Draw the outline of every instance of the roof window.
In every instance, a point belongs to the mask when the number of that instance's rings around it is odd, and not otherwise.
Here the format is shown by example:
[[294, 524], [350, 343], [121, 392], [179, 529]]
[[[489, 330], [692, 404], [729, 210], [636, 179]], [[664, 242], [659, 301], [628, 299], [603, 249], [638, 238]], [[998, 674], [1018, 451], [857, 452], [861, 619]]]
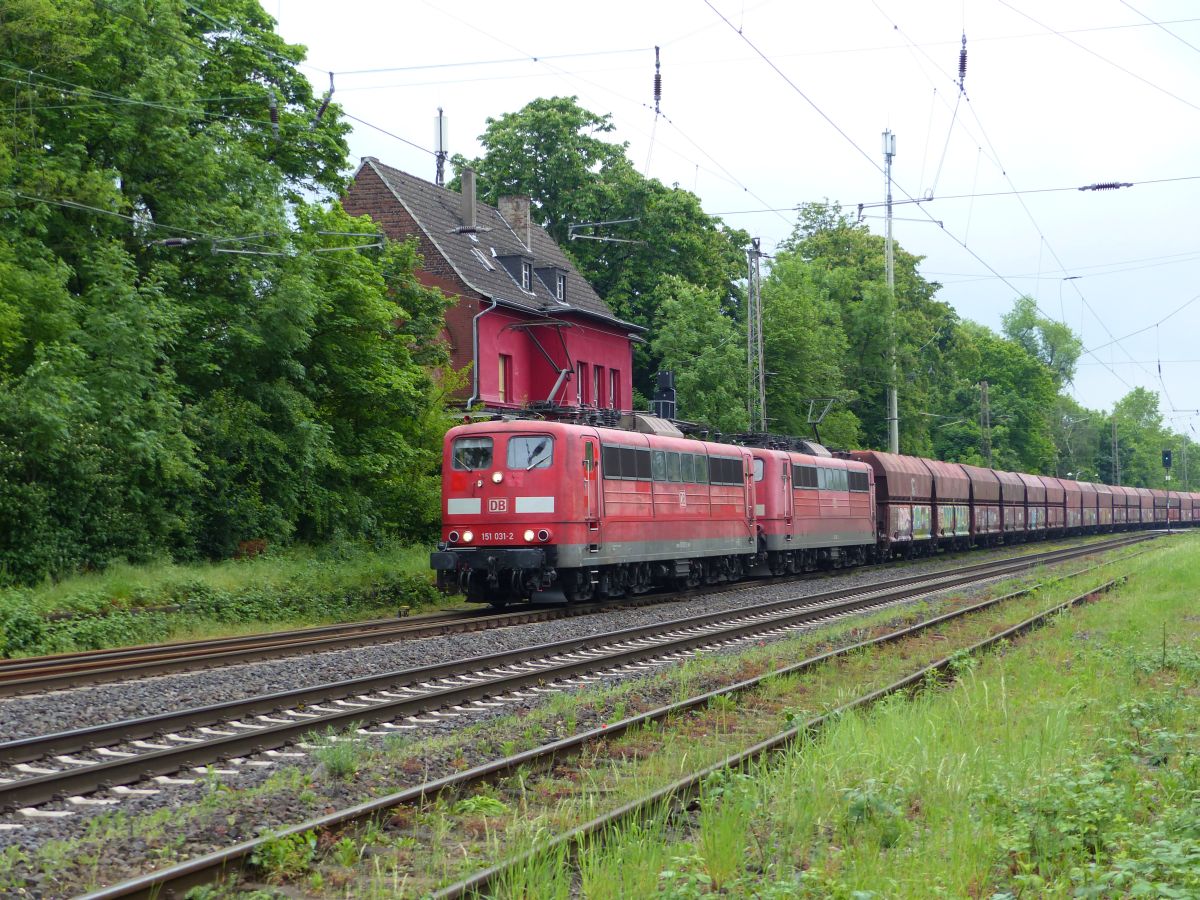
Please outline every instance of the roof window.
[[477, 248], [471, 248], [472, 253], [479, 261], [486, 271], [494, 271], [495, 268], [483, 253]]

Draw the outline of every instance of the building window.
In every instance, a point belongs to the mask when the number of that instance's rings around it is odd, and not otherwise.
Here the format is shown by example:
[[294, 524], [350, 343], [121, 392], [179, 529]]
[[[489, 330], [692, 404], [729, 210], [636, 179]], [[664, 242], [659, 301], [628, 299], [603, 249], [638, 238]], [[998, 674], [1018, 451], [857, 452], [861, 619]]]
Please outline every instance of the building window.
[[560, 302], [565, 302], [566, 282], [566, 275], [559, 273], [556, 278], [556, 299]]
[[604, 371], [604, 367], [595, 364], [593, 371], [594, 386], [592, 399], [596, 407], [600, 408], [604, 407], [604, 390], [605, 386]]
[[532, 282], [532, 264], [522, 260], [521, 269], [521, 286], [523, 290], [530, 291]]
[[577, 404], [581, 406], [585, 405], [588, 401], [587, 391], [588, 385], [588, 375], [587, 364], [580, 361], [577, 365]]
[[615, 409], [620, 410], [619, 396], [620, 380], [619, 371], [615, 369], [609, 369], [610, 378], [609, 407]]
[[498, 402], [503, 403], [508, 403], [511, 399], [511, 387], [512, 359], [511, 355], [500, 354], [498, 358], [499, 360], [498, 381]]

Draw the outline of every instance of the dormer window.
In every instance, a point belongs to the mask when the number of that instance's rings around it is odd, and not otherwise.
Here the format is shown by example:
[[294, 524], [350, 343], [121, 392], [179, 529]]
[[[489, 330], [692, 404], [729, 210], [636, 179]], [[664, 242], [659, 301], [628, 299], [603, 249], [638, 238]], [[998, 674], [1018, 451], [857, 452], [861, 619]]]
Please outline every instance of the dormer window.
[[536, 268], [535, 273], [546, 289], [555, 299], [560, 304], [566, 304], [567, 276], [567, 271], [561, 267], [552, 265]]
[[521, 254], [505, 253], [495, 253], [495, 258], [504, 268], [517, 286], [527, 294], [534, 294], [533, 281], [535, 272], [533, 259]]

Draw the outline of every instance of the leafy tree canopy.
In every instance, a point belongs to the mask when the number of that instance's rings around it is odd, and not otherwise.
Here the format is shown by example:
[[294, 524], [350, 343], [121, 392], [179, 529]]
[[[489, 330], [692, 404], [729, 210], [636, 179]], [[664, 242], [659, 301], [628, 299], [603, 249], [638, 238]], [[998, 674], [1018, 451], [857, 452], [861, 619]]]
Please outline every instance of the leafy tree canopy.
[[326, 107], [297, 68], [304, 49], [281, 40], [256, 0], [206, 0], [204, 7], [167, 0], [11, 0], [0, 13], [0, 73], [7, 112], [0, 126], [0, 581], [27, 580], [118, 559], [229, 554], [244, 540], [284, 541], [347, 534], [422, 533], [436, 514], [436, 436], [428, 421], [440, 398], [427, 369], [444, 362], [436, 342], [443, 302], [413, 281], [414, 252], [407, 246], [360, 252], [334, 248], [364, 240], [322, 232], [373, 231], [371, 222], [352, 220], [332, 200], [344, 185], [347, 128], [336, 105]]

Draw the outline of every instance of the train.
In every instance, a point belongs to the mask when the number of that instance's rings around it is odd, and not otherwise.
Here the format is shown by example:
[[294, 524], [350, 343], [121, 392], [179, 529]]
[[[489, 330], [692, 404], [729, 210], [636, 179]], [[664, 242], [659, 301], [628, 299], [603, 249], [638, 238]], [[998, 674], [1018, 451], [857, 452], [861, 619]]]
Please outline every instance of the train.
[[549, 419], [505, 417], [453, 426], [444, 438], [441, 538], [429, 561], [441, 588], [493, 606], [548, 598], [573, 602], [735, 581], [756, 574], [783, 575], [998, 544], [1137, 528], [1166, 528], [1200, 523], [1200, 494], [1109, 485], [993, 469], [870, 450], [832, 452], [817, 443], [792, 439], [729, 443], [687, 437], [664, 420], [638, 416], [634, 429]]

